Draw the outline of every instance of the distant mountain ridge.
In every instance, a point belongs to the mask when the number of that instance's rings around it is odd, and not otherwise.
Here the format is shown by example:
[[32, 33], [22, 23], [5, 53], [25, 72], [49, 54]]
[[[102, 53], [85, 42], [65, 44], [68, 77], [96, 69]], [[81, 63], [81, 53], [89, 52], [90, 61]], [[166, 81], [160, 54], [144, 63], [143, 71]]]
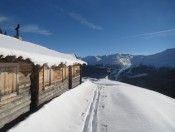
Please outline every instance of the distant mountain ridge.
[[97, 65], [110, 66], [108, 65], [112, 66], [116, 65], [121, 67], [126, 66], [130, 66], [131, 64], [131, 60], [133, 57], [133, 55], [127, 54], [120, 54], [116, 53], [118, 54], [107, 55], [99, 56], [88, 56], [81, 59], [85, 61], [89, 64], [87, 65]]
[[[175, 48], [171, 48], [173, 49], [168, 49], [162, 52], [151, 55], [139, 55], [121, 54], [117, 54], [101, 56], [90, 56], [83, 58], [81, 58], [89, 64], [89, 65], [83, 67], [83, 77], [103, 78], [107, 76], [112, 80], [115, 80], [130, 84], [141, 87], [156, 91], [169, 96], [175, 98]], [[106, 72], [109, 70], [108, 67], [110, 68], [110, 73]]]
[[96, 56], [89, 56], [82, 58], [82, 60], [87, 62], [89, 66], [90, 65], [95, 65], [112, 66], [117, 66], [121, 68], [124, 67], [136, 67], [140, 65], [144, 65], [158, 67], [175, 67], [175, 48], [171, 48], [173, 49], [168, 49], [162, 52], [151, 55], [140, 55], [122, 54], [118, 54], [118, 53], [110, 55]]

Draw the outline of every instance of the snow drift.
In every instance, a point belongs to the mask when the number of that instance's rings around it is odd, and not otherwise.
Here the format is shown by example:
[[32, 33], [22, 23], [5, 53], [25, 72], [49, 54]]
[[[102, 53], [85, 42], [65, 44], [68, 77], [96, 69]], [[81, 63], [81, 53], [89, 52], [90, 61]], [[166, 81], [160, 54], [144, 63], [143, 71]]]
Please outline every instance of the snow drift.
[[81, 85], [69, 91], [45, 105], [42, 109], [35, 113], [15, 127], [8, 131], [11, 132], [49, 132], [47, 131], [56, 132], [175, 132], [175, 100], [161, 94], [142, 88], [130, 85], [115, 81], [111, 81], [104, 79], [98, 80], [94, 79], [90, 79]]

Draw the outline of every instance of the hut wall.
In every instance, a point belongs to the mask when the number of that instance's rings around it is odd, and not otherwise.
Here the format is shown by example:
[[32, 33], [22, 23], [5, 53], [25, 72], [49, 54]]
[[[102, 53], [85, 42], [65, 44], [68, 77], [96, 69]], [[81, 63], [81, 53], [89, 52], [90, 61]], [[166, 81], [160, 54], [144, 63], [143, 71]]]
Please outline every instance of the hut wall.
[[80, 84], [81, 79], [80, 72], [81, 68], [80, 65], [76, 65], [68, 67], [61, 65], [58, 67], [47, 68], [46, 66], [41, 67], [37, 65], [33, 65], [32, 63], [28, 61], [20, 60], [13, 59], [13, 63], [8, 57], [8, 61], [4, 61], [7, 59], [0, 60], [0, 128], [1, 128], [6, 124], [17, 118], [19, 116], [29, 111], [30, 110], [35, 110], [36, 107], [50, 100], [55, 97], [60, 95], [65, 92], [71, 87], [75, 87]]
[[75, 65], [73, 66], [72, 67], [72, 88], [73, 88], [79, 85], [81, 81], [81, 75], [80, 77], [81, 70], [81, 66], [79, 65]]
[[38, 76], [38, 95], [34, 96], [37, 98], [37, 101], [34, 101], [38, 104], [35, 106], [38, 106], [50, 100], [55, 97], [60, 95], [66, 91], [68, 90], [68, 68], [64, 66], [63, 66], [48, 68], [45, 66], [41, 67], [40, 66], [38, 73], [39, 73]]
[[31, 103], [30, 97], [31, 99], [30, 91], [30, 87], [31, 83], [30, 78], [32, 70], [32, 64], [24, 61], [23, 62], [9, 63], [11, 62], [5, 63], [1, 62], [0, 65], [0, 128], [1, 128], [7, 123], [8, 123], [24, 113], [25, 113], [30, 110], [30, 101]]

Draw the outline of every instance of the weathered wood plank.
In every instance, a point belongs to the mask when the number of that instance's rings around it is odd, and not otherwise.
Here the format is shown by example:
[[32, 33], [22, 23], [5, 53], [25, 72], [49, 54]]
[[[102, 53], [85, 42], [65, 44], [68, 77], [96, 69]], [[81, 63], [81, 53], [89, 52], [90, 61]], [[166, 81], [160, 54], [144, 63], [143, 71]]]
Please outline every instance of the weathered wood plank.
[[10, 122], [11, 121], [15, 119], [24, 113], [28, 112], [30, 110], [30, 106], [28, 105], [24, 107], [19, 110], [14, 114], [15, 113], [10, 114], [4, 118], [2, 120], [1, 118], [0, 127], [1, 129], [5, 124]]
[[40, 93], [39, 94], [39, 100], [43, 98], [45, 98], [45, 96], [49, 95], [50, 93], [50, 95], [55, 93], [55, 91], [59, 91], [60, 89], [64, 89], [68, 90], [68, 84], [66, 80], [64, 83], [62, 83], [55, 85], [51, 87], [46, 90], [45, 90]]
[[39, 100], [38, 105], [40, 105], [47, 101], [48, 101], [54, 98], [55, 97], [56, 97], [62, 94], [68, 90], [68, 89], [63, 88], [61, 89], [53, 90], [55, 91], [50, 94], [48, 94], [48, 93], [41, 98]]
[[56, 69], [55, 67], [53, 71], [54, 73], [54, 80], [55, 82], [62, 81], [63, 72], [61, 67], [56, 67]]
[[[12, 99], [14, 100], [10, 100], [9, 98], [10, 102], [5, 102], [5, 104], [1, 104], [0, 109], [0, 114], [1, 112], [1, 111], [6, 110], [8, 108], [15, 107], [15, 106], [20, 104], [22, 102], [28, 100], [30, 100], [31, 96], [29, 94], [27, 97], [27, 95], [23, 97], [24, 96], [19, 96], [19, 95], [15, 98]], [[5, 101], [7, 101], [6, 99]], [[3, 103], [2, 101], [1, 103]]]
[[19, 94], [24, 94], [22, 93], [30, 94], [30, 86], [28, 87], [24, 87], [19, 89]]
[[19, 82], [29, 82], [30, 81], [30, 77], [31, 73], [29, 73], [26, 77], [23, 73], [19, 73]]
[[[39, 93], [39, 95], [38, 99], [40, 99], [44, 97], [45, 95], [54, 93], [55, 87], [53, 86]], [[57, 89], [61, 89], [61, 86], [57, 88]]]
[[78, 75], [72, 78], [73, 79], [80, 78], [80, 75]]
[[72, 76], [75, 77], [80, 75], [80, 65], [76, 65], [72, 66]]
[[26, 100], [19, 103], [19, 104], [13, 107], [10, 107], [3, 111], [1, 111], [0, 118], [0, 120], [4, 120], [2, 119], [5, 118], [10, 114], [14, 114], [13, 113], [15, 114], [15, 112], [21, 109], [26, 106], [30, 106], [31, 101], [30, 100]]
[[39, 91], [42, 91], [44, 88], [44, 67], [41, 67], [39, 71]]
[[16, 96], [17, 96], [17, 92], [13, 92], [15, 93], [11, 93], [7, 95], [2, 96], [0, 99], [0, 104], [4, 101], [10, 98], [12, 98]]
[[79, 85], [80, 83], [80, 76], [78, 77], [76, 77], [72, 79], [72, 86], [73, 88]]
[[29, 84], [24, 84], [19, 86], [19, 91], [21, 88], [30, 87], [31, 83], [27, 83]]
[[3, 97], [3, 95], [7, 95], [11, 93], [16, 91], [18, 82], [18, 64], [16, 63], [0, 63], [0, 81], [1, 79], [0, 88], [0, 93]]

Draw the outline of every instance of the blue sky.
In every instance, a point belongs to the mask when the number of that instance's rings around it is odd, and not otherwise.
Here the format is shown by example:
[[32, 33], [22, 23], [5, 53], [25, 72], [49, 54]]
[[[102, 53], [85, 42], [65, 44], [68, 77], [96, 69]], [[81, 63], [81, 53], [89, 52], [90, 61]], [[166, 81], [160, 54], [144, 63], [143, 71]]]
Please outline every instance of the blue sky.
[[20, 35], [22, 36], [23, 40], [28, 41], [45, 46], [51, 49], [66, 53], [74, 53], [79, 56], [96, 55], [106, 55], [116, 53], [145, 54], [151, 54], [162, 51], [169, 48], [175, 48], [175, 0], [14, 0], [16, 1], [8, 0], [1, 0], [0, 9], [0, 28], [7, 31], [7, 34], [11, 36], [15, 35], [14, 27], [19, 23], [21, 27]]

